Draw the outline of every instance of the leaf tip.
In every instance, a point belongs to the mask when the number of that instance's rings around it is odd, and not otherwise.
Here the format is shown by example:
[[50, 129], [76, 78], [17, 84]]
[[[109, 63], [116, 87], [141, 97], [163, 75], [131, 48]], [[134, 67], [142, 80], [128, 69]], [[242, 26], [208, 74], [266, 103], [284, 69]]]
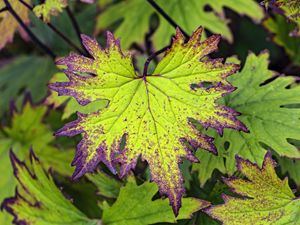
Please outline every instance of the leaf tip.
[[112, 32], [108, 31], [106, 33], [107, 40], [106, 45], [107, 50], [108, 49], [112, 48], [116, 48], [120, 51], [121, 51], [120, 42], [120, 40], [115, 38]]

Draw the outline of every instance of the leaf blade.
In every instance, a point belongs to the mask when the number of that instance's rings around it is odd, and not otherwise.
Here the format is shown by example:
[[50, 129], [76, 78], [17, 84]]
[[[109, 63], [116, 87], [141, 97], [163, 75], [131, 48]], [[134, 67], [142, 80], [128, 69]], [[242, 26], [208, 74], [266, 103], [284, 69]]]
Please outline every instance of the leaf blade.
[[[180, 29], [178, 30], [172, 46], [158, 65], [153, 75], [139, 76], [135, 71], [129, 54], [121, 51], [119, 42], [113, 38], [112, 34], [108, 33], [106, 49], [101, 49], [95, 40], [83, 35], [83, 42], [94, 59], [72, 54], [58, 61], [59, 64], [65, 64], [68, 68], [66, 73], [71, 81], [61, 83], [51, 84], [50, 88], [56, 91], [61, 95], [73, 96], [80, 104], [85, 105], [93, 101], [106, 98], [109, 102], [107, 107], [98, 112], [87, 114], [78, 113], [78, 119], [66, 125], [55, 133], [58, 135], [73, 136], [80, 133], [85, 135], [77, 147], [77, 151], [73, 164], [76, 168], [72, 178], [77, 179], [85, 173], [93, 171], [99, 162], [103, 162], [110, 169], [112, 173], [116, 173], [115, 166], [116, 161], [121, 164], [120, 177], [122, 177], [135, 167], [137, 159], [140, 157], [148, 162], [151, 173], [151, 178], [159, 185], [160, 193], [168, 196], [176, 215], [181, 205], [181, 198], [184, 192], [183, 181], [178, 165], [183, 157], [194, 162], [198, 161], [184, 143], [189, 142], [194, 147], [201, 147], [216, 154], [216, 150], [211, 138], [198, 132], [189, 121], [189, 118], [193, 118], [201, 122], [205, 128], [211, 127], [215, 129], [221, 134], [226, 127], [246, 131], [245, 126], [235, 118], [239, 114], [226, 107], [219, 105], [214, 101], [233, 90], [231, 84], [226, 81], [226, 77], [238, 69], [238, 66], [231, 64], [224, 64], [219, 60], [199, 60], [216, 49], [220, 36], [213, 36], [204, 42], [200, 42], [200, 38], [203, 28], [198, 28], [186, 44]], [[125, 149], [121, 153], [119, 147], [122, 137], [126, 139]], [[211, 82], [211, 88], [206, 88], [199, 84], [205, 81]], [[76, 73], [92, 73], [96, 76], [82, 76]], [[199, 85], [194, 89], [190, 87], [194, 83]]]

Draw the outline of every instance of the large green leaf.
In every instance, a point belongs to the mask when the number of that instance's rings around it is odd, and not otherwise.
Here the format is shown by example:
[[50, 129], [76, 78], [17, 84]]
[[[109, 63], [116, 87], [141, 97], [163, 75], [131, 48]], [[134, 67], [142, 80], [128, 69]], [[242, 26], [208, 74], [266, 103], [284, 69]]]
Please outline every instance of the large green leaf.
[[5, 210], [14, 216], [14, 223], [19, 224], [44, 225], [59, 225], [63, 224], [65, 225], [69, 224], [76, 225], [96, 225], [100, 223], [98, 221], [87, 218], [83, 213], [73, 206], [70, 200], [67, 200], [59, 188], [55, 184], [51, 175], [46, 173], [38, 160], [32, 153], [30, 158], [31, 164], [30, 166], [31, 170], [11, 152], [11, 160], [13, 165], [14, 173], [18, 181], [18, 186], [19, 188], [14, 197], [6, 199], [3, 204]]
[[[70, 164], [73, 153], [70, 151], [61, 151], [50, 145], [50, 144], [54, 139], [52, 132], [46, 125], [41, 122], [46, 112], [47, 108], [42, 106], [32, 107], [27, 101], [21, 113], [14, 112], [12, 118], [12, 125], [9, 127], [2, 127], [0, 135], [0, 171], [6, 171], [2, 175], [0, 183], [0, 201], [9, 196], [12, 195], [16, 184], [10, 165], [9, 156], [9, 150], [13, 149], [17, 156], [21, 159], [27, 159], [28, 153], [30, 148], [36, 149], [36, 152], [43, 161], [45, 167], [47, 168], [51, 167], [60, 173], [66, 175], [70, 175], [72, 171]], [[2, 212], [0, 212], [0, 221], [6, 221], [6, 215]], [[0, 224], [5, 224], [4, 222]]]
[[22, 90], [28, 91], [32, 94], [34, 103], [42, 100], [46, 96], [47, 92], [47, 84], [51, 76], [55, 73], [56, 69], [53, 61], [49, 58], [38, 56], [29, 56], [21, 56], [16, 59], [0, 69], [0, 109], [0, 117], [8, 109], [10, 100], [17, 100], [21, 91]]
[[[247, 130], [236, 118], [237, 113], [231, 109], [218, 104], [214, 102], [234, 89], [225, 78], [237, 70], [238, 66], [234, 64], [223, 64], [220, 59], [210, 60], [206, 56], [217, 49], [217, 45], [220, 39], [218, 35], [212, 36], [204, 42], [200, 42], [202, 29], [198, 28], [187, 43], [179, 28], [172, 45], [153, 73], [141, 76], [137, 74], [133, 66], [131, 56], [127, 53], [122, 53], [118, 42], [111, 33], [108, 33], [106, 49], [101, 49], [96, 40], [83, 35], [83, 43], [94, 59], [74, 54], [60, 60], [58, 64], [67, 65], [68, 69], [66, 73], [71, 81], [53, 84], [50, 87], [61, 95], [74, 96], [82, 106], [100, 99], [110, 100], [108, 106], [99, 112], [87, 114], [78, 113], [78, 119], [66, 125], [55, 134], [73, 136], [83, 132], [83, 138], [78, 147], [77, 153], [73, 162], [76, 167], [73, 178], [77, 179], [87, 172], [94, 171], [99, 162], [105, 163], [112, 172], [116, 173], [114, 162], [121, 163], [120, 176], [123, 177], [129, 170], [134, 169], [139, 156], [149, 164], [152, 179], [159, 185], [160, 193], [168, 196], [176, 214], [181, 206], [181, 198], [184, 192], [183, 181], [178, 165], [184, 157], [197, 163], [197, 159], [184, 142], [188, 142], [195, 147], [201, 147], [215, 153], [216, 151], [211, 138], [198, 132], [189, 121], [190, 117], [196, 119], [205, 127], [212, 127], [222, 134], [224, 127]], [[127, 139], [125, 149], [120, 153], [120, 143], [123, 138]], [[95, 76], [82, 76], [77, 73], [95, 74]], [[208, 82], [210, 87], [205, 87]]]
[[[204, 0], [200, 1], [194, 0], [171, 0], [167, 1], [163, 0], [156, 0], [156, 2], [171, 18], [175, 20], [178, 25], [184, 30], [190, 34], [198, 27], [202, 26], [210, 31], [214, 33], [220, 33], [224, 37], [230, 41], [232, 41], [232, 35], [227, 25], [228, 20], [224, 19], [225, 15], [223, 8], [227, 7], [238, 13], [246, 15], [259, 22], [263, 17], [263, 11], [259, 5], [254, 1], [250, 0], [230, 0], [214, 1]], [[99, 31], [106, 29], [118, 22], [122, 22], [115, 31], [116, 36], [121, 38], [121, 43], [124, 48], [128, 48], [133, 43], [143, 44], [145, 34], [148, 32], [151, 15], [156, 12], [146, 0], [123, 0], [118, 3], [112, 5], [99, 15], [96, 29]], [[153, 40], [156, 48], [161, 48], [169, 44], [172, 35], [175, 34], [175, 30], [164, 18], [159, 15], [159, 27], [154, 36]], [[206, 5], [212, 7], [213, 11], [209, 12], [205, 10]]]
[[[240, 120], [245, 123], [250, 133], [236, 132], [226, 129], [222, 138], [214, 133], [215, 143], [219, 152], [218, 156], [210, 155], [210, 165], [213, 165], [222, 172], [225, 172], [220, 163], [225, 157], [225, 164], [226, 172], [232, 174], [236, 169], [234, 157], [237, 154], [244, 158], [261, 165], [267, 148], [271, 148], [280, 156], [284, 156], [292, 158], [300, 158], [300, 152], [297, 147], [290, 143], [288, 139], [300, 140], [300, 122], [299, 124], [300, 112], [299, 106], [300, 100], [300, 85], [291, 85], [295, 83], [295, 78], [290, 76], [280, 76], [275, 78], [273, 71], [268, 70], [268, 63], [269, 54], [265, 52], [257, 56], [252, 53], [248, 56], [244, 67], [242, 71], [228, 78], [228, 79], [238, 89], [224, 98], [225, 104], [241, 113]], [[203, 172], [207, 180], [211, 174], [214, 168], [210, 167], [208, 171], [203, 170], [198, 173]], [[206, 157], [198, 155], [200, 160], [206, 164]], [[194, 165], [194, 170], [198, 169], [198, 165]], [[294, 104], [296, 107], [289, 107]], [[202, 178], [202, 182], [207, 181]]]
[[[300, 100], [300, 85], [293, 85], [296, 78], [289, 76], [280, 76], [271, 81], [267, 81], [275, 76], [274, 72], [268, 70], [268, 63], [269, 54], [265, 52], [257, 56], [250, 54], [247, 59], [244, 67], [242, 71], [229, 78], [229, 80], [234, 86], [238, 87], [236, 91], [225, 97], [226, 105], [240, 112], [241, 112], [240, 120], [245, 123], [249, 130], [249, 133], [233, 132], [226, 130], [222, 139], [221, 146], [224, 146], [225, 142], [229, 141], [229, 147], [227, 152], [232, 159], [236, 153], [245, 158], [261, 166], [266, 150], [261, 143], [271, 148], [280, 156], [284, 156], [292, 158], [300, 158], [300, 152], [298, 148], [288, 142], [288, 139], [293, 139], [300, 140], [300, 122], [299, 124], [300, 112], [299, 106]], [[231, 171], [234, 166], [227, 164]], [[292, 104], [299, 105], [291, 108]], [[227, 160], [232, 162], [234, 160]]]
[[194, 212], [198, 211], [203, 208], [209, 206], [209, 203], [204, 201], [192, 198], [183, 198], [182, 204], [183, 202], [182, 208], [178, 216], [175, 218], [171, 208], [166, 200], [158, 199], [153, 201], [152, 198], [157, 193], [158, 189], [156, 185], [152, 183], [146, 182], [141, 185], [136, 185], [135, 181], [130, 179], [124, 188], [122, 187], [119, 195], [116, 202], [110, 207], [107, 203], [104, 203], [102, 207], [103, 209], [103, 215], [102, 219], [105, 225], [111, 225], [145, 225], [163, 222], [175, 223], [177, 220], [190, 218]]
[[[254, 0], [224, 0], [220, 1], [202, 0], [192, 0], [188, 1], [184, 0], [172, 0], [168, 1], [160, 0], [155, 0], [169, 16], [175, 20], [177, 24], [189, 34], [191, 34], [198, 26], [202, 26], [206, 29], [213, 33], [220, 34], [231, 43], [233, 41], [233, 37], [228, 25], [229, 20], [226, 19], [225, 13], [222, 9], [226, 7], [240, 14], [249, 16], [254, 20], [258, 22], [265, 16], [262, 9]], [[163, 18], [160, 15], [160, 25], [153, 37], [154, 43], [157, 48], [162, 48], [171, 42], [165, 37], [171, 37], [175, 32], [174, 28]], [[213, 11], [209, 12], [204, 9], [209, 5]]]
[[109, 8], [100, 14], [97, 20], [96, 29], [98, 32], [106, 29], [110, 26], [117, 22], [122, 20], [122, 23], [115, 32], [115, 35], [122, 38], [122, 46], [125, 48], [129, 48], [131, 44], [135, 42], [139, 43], [143, 43], [144, 39], [144, 35], [148, 32], [149, 28], [150, 18], [155, 11], [146, 1], [142, 0], [132, 0], [124, 1], [124, 0], [119, 3], [111, 5]]
[[296, 198], [288, 184], [288, 180], [286, 179], [282, 181], [277, 176], [274, 168], [276, 164], [272, 159], [271, 152], [266, 154], [262, 168], [259, 168], [256, 164], [252, 164], [250, 161], [237, 158], [237, 166], [239, 170], [247, 179], [233, 178], [229, 178], [224, 180], [227, 185], [231, 188], [233, 192], [241, 196], [241, 198], [227, 195], [223, 195], [224, 204], [213, 206], [204, 210], [214, 218], [220, 220], [225, 225], [240, 225], [244, 224], [259, 225], [271, 225], [294, 224], [300, 224], [300, 202], [299, 198]]

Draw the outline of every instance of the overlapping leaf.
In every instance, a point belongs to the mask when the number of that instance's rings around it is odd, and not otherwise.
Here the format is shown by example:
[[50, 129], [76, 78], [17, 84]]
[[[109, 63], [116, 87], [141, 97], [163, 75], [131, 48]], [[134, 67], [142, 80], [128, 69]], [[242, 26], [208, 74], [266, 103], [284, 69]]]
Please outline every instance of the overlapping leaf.
[[297, 186], [300, 186], [300, 160], [283, 158], [278, 157], [278, 163], [279, 163], [282, 174], [288, 175], [290, 179], [294, 181]]
[[91, 174], [87, 174], [87, 178], [96, 186], [98, 190], [98, 194], [108, 198], [117, 198], [118, 195], [122, 184], [121, 182], [111, 177], [110, 177], [102, 171], [98, 170], [97, 173]]
[[42, 100], [46, 96], [47, 92], [47, 84], [51, 76], [55, 73], [56, 69], [55, 66], [50, 58], [42, 57], [40, 56], [31, 55], [27, 56], [21, 56], [12, 61], [8, 64], [4, 66], [0, 69], [0, 100], [0, 117], [8, 110], [9, 104], [11, 100], [18, 101], [22, 96], [20, 98], [20, 93], [22, 90], [32, 93], [33, 102], [36, 103]]
[[237, 158], [237, 166], [239, 170], [247, 179], [233, 178], [225, 179], [226, 184], [231, 188], [234, 193], [242, 196], [241, 198], [224, 195], [223, 196], [225, 203], [221, 205], [213, 206], [205, 211], [214, 218], [220, 220], [225, 225], [251, 224], [254, 225], [268, 225], [299, 224], [300, 222], [299, 216], [300, 212], [300, 201], [293, 193], [288, 184], [288, 179], [282, 180], [277, 177], [274, 167], [276, 164], [272, 159], [271, 152], [268, 152], [265, 157], [263, 165], [261, 169], [255, 164], [252, 164], [250, 161]]
[[295, 64], [300, 65], [300, 37], [292, 37], [288, 34], [294, 29], [295, 25], [292, 23], [288, 23], [284, 17], [280, 15], [276, 15], [276, 17], [274, 18], [269, 18], [263, 22], [264, 26], [273, 33], [274, 33], [274, 39], [273, 37], [274, 42], [283, 47], [287, 53], [290, 57], [290, 58]]
[[271, 0], [266, 0], [264, 1], [267, 7], [270, 6], [278, 8], [276, 11], [277, 12], [281, 12], [281, 14], [284, 14], [288, 19], [296, 24], [296, 28], [288, 34], [290, 34], [290, 36], [300, 36], [300, 4], [299, 0], [277, 0], [269, 1]]
[[[13, 40], [14, 35], [17, 30], [19, 31], [22, 37], [26, 40], [27, 40], [27, 36], [14, 17], [7, 11], [5, 11], [0, 13], [0, 28], [1, 32], [0, 39], [0, 51], [7, 43], [11, 43]], [[14, 10], [26, 25], [30, 22], [28, 12], [29, 14], [29, 12], [28, 8], [23, 5], [20, 1], [13, 0], [9, 0], [9, 2]], [[0, 9], [4, 8], [5, 4], [3, 0], [1, 0], [0, 3]], [[23, 1], [29, 4], [30, 4], [31, 0], [25, 0]]]
[[171, 208], [166, 200], [158, 199], [153, 201], [152, 199], [154, 195], [159, 191], [156, 185], [152, 183], [146, 182], [141, 185], [137, 186], [134, 180], [130, 179], [126, 185], [126, 186], [121, 188], [120, 193], [115, 203], [111, 207], [106, 203], [103, 204], [103, 215], [102, 220], [104, 224], [111, 225], [145, 225], [166, 222], [170, 223], [174, 223], [178, 220], [191, 218], [192, 214], [197, 211], [210, 205], [209, 202], [193, 198], [183, 198], [183, 203], [182, 208], [178, 216], [175, 218]]
[[[266, 146], [274, 150], [278, 155], [293, 158], [300, 158], [300, 152], [297, 147], [290, 143], [288, 139], [300, 140], [300, 122], [299, 124], [300, 112], [299, 106], [300, 100], [300, 85], [295, 85], [295, 77], [289, 76], [282, 76], [276, 77], [273, 71], [268, 70], [268, 61], [269, 55], [266, 51], [257, 56], [252, 53], [248, 56], [244, 67], [242, 71], [228, 78], [231, 83], [238, 88], [237, 90], [224, 98], [225, 104], [241, 113], [240, 120], [246, 125], [250, 132], [249, 133], [239, 132], [234, 132], [226, 129], [222, 138], [215, 134], [215, 143], [219, 152], [218, 156], [210, 155], [210, 166], [214, 165], [223, 172], [225, 172], [220, 163], [225, 158], [225, 164], [226, 172], [232, 174], [236, 169], [234, 157], [237, 154], [261, 166], [266, 152]], [[201, 162], [208, 159], [203, 156], [198, 155]], [[207, 179], [211, 174], [204, 174]], [[266, 82], [273, 77], [273, 80]]]
[[[232, 35], [227, 25], [228, 21], [225, 18], [225, 14], [222, 8], [227, 7], [241, 14], [249, 16], [254, 20], [259, 21], [263, 18], [263, 11], [258, 4], [251, 0], [233, 0], [211, 1], [207, 0], [197, 1], [193, 0], [189, 1], [181, 0], [174, 0], [168, 1], [160, 0], [156, 0], [156, 3], [184, 30], [190, 34], [200, 25], [214, 33], [221, 33], [224, 37], [230, 41], [232, 41]], [[157, 13], [146, 0], [123, 0], [118, 3], [112, 5], [99, 15], [97, 23], [97, 31], [101, 31], [114, 24], [120, 21], [122, 22], [115, 31], [116, 36], [121, 38], [122, 46], [127, 49], [133, 43], [143, 44], [145, 34], [148, 32], [151, 14]], [[156, 48], [161, 48], [169, 44], [171, 36], [174, 34], [174, 28], [162, 17], [159, 15], [159, 27], [154, 35], [153, 41]], [[215, 11], [209, 12], [205, 10], [205, 6], [210, 6]]]
[[[75, 97], [80, 104], [85, 105], [96, 100], [103, 99], [109, 100], [108, 106], [99, 112], [87, 114], [78, 113], [78, 119], [66, 125], [55, 134], [73, 136], [83, 132], [83, 139], [79, 144], [73, 165], [77, 166], [72, 178], [77, 179], [85, 173], [94, 170], [98, 163], [103, 162], [112, 172], [116, 173], [114, 164], [117, 160], [121, 165], [120, 174], [122, 178], [129, 170], [134, 168], [139, 157], [148, 162], [151, 172], [151, 177], [159, 186], [161, 194], [166, 194], [169, 198], [176, 214], [179, 210], [184, 189], [182, 177], [178, 165], [183, 157], [193, 161], [198, 161], [184, 143], [188, 142], [193, 146], [202, 148], [217, 153], [211, 138], [196, 131], [188, 119], [193, 118], [201, 123], [205, 127], [211, 127], [215, 129], [221, 134], [225, 127], [244, 130], [247, 128], [235, 118], [238, 113], [224, 106], [216, 104], [216, 100], [234, 89], [226, 80], [226, 77], [237, 70], [239, 66], [232, 64], [223, 64], [220, 59], [211, 60], [204, 57], [216, 50], [220, 37], [212, 36], [200, 44], [201, 29], [200, 27], [192, 36], [189, 41], [185, 42], [183, 34], [178, 30], [172, 45], [158, 65], [152, 75], [139, 76], [134, 69], [131, 56], [127, 53], [122, 53], [118, 41], [113, 38], [112, 33], [108, 33], [106, 49], [101, 49], [95, 40], [83, 35], [83, 42], [93, 58], [87, 58], [83, 56], [73, 54], [58, 61], [58, 64], [65, 64], [69, 68], [66, 72], [71, 81], [53, 84], [50, 87], [61, 95], [67, 95]], [[120, 153], [120, 144], [122, 137], [126, 139], [125, 149]], [[81, 76], [78, 72], [82, 73], [95, 74], [95, 76]], [[211, 83], [209, 88], [205, 87], [204, 83]]]
[[3, 204], [5, 210], [14, 216], [14, 223], [19, 224], [44, 225], [68, 224], [77, 225], [95, 225], [99, 224], [98, 221], [89, 219], [68, 200], [64, 196], [59, 188], [57, 188], [50, 174], [45, 173], [40, 163], [35, 156], [31, 154], [31, 164], [30, 166], [31, 170], [11, 152], [11, 160], [13, 165], [14, 173], [18, 181], [19, 191], [16, 191], [15, 197], [6, 199]]
[[[66, 175], [71, 175], [71, 169], [70, 164], [73, 153], [69, 151], [60, 151], [49, 144], [54, 140], [52, 132], [42, 121], [47, 109], [46, 107], [32, 107], [28, 102], [24, 107], [21, 113], [14, 112], [12, 119], [12, 123], [11, 127], [2, 127], [0, 133], [0, 171], [6, 171], [1, 175], [0, 188], [0, 201], [9, 196], [12, 195], [16, 184], [10, 165], [9, 156], [9, 150], [12, 148], [20, 159], [27, 159], [28, 152], [30, 148], [37, 149], [37, 153], [42, 160], [46, 168], [52, 167], [54, 170]], [[6, 216], [1, 211], [0, 218], [1, 224], [5, 224]]]

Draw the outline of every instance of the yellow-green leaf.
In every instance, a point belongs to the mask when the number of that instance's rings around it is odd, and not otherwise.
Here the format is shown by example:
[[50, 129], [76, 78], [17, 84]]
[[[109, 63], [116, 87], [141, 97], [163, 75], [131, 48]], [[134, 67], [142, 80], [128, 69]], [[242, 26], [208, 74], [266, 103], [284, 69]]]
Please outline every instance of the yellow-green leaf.
[[[223, 64], [221, 59], [210, 60], [207, 55], [216, 50], [220, 39], [218, 35], [212, 36], [203, 42], [199, 42], [203, 28], [199, 28], [193, 34], [189, 41], [185, 43], [185, 39], [179, 28], [171, 46], [152, 74], [138, 75], [133, 66], [131, 56], [121, 51], [118, 40], [115, 40], [112, 34], [108, 33], [106, 49], [101, 49], [96, 40], [83, 35], [83, 43], [93, 58], [73, 54], [58, 61], [58, 64], [67, 65], [66, 73], [71, 81], [49, 85], [61, 95], [74, 96], [82, 106], [100, 99], [110, 100], [108, 106], [100, 111], [88, 114], [78, 113], [78, 119], [66, 125], [55, 134], [73, 136], [82, 132], [83, 138], [78, 147], [73, 164], [76, 168], [72, 178], [77, 179], [87, 172], [94, 171], [99, 162], [103, 162], [112, 172], [116, 174], [115, 163], [121, 163], [120, 177], [124, 176], [128, 171], [135, 168], [136, 162], [139, 157], [148, 162], [151, 173], [151, 179], [159, 185], [160, 193], [168, 196], [176, 215], [181, 205], [181, 198], [184, 192], [183, 181], [178, 165], [184, 157], [194, 162], [198, 161], [191, 151], [185, 144], [186, 141], [195, 148], [200, 147], [216, 154], [216, 150], [211, 138], [198, 132], [190, 121], [191, 117], [200, 122], [205, 128], [212, 127], [222, 134], [224, 128], [230, 128], [247, 131], [245, 126], [235, 118], [239, 114], [226, 106], [218, 105], [215, 101], [235, 89], [230, 83], [226, 81], [226, 77], [235, 72], [240, 66], [233, 64]], [[120, 152], [120, 141], [125, 138], [126, 142], [124, 150]], [[82, 76], [78, 73], [94, 74], [94, 76]]]
[[272, 159], [271, 152], [268, 152], [265, 156], [264, 162], [262, 168], [261, 168], [247, 160], [237, 157], [237, 166], [239, 170], [245, 177], [245, 179], [236, 178], [232, 177], [224, 180], [227, 185], [231, 188], [233, 192], [241, 196], [242, 197], [234, 197], [227, 195], [223, 195], [224, 204], [213, 206], [204, 210], [212, 217], [220, 221], [225, 225], [240, 225], [244, 224], [259, 225], [271, 225], [294, 224], [300, 224], [300, 201], [293, 193], [288, 184], [288, 180], [286, 179], [282, 180], [276, 176], [275, 167], [276, 163]]
[[46, 23], [50, 22], [50, 16], [56, 16], [63, 11], [63, 10], [67, 5], [67, 0], [46, 0], [45, 2], [41, 4], [34, 7], [33, 12], [34, 12], [36, 16], [41, 17]]

